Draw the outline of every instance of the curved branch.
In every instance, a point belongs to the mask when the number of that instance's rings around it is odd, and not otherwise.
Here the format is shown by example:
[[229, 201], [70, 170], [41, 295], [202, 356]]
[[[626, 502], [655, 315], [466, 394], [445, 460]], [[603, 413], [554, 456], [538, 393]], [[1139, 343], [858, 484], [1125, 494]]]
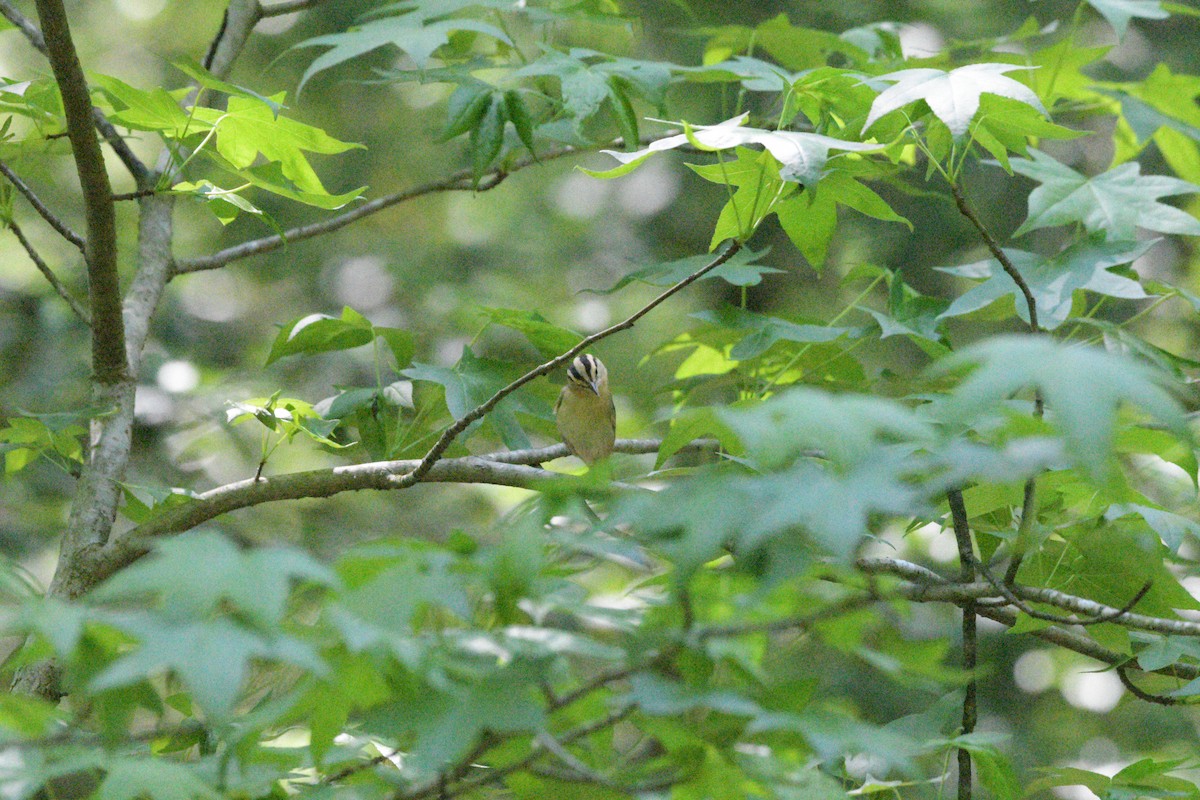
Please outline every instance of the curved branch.
[[87, 248], [84, 238], [71, 229], [68, 225], [48, 208], [24, 181], [4, 162], [0, 160], [0, 172], [26, 199], [47, 223], [69, 242], [82, 252]]
[[731, 241], [724, 251], [703, 267], [676, 283], [621, 322], [583, 338], [578, 344], [556, 357], [531, 370], [501, 389], [484, 402], [466, 413], [452, 425], [448, 427], [412, 471], [396, 478], [397, 489], [417, 484], [430, 471], [453, 441], [475, 421], [482, 418], [504, 398], [525, 384], [539, 377], [550, 373], [568, 362], [591, 345], [618, 332], [631, 328], [645, 315], [672, 296], [729, 260], [741, 247], [740, 242]]
[[[210, 255], [176, 260], [174, 270], [175, 275], [221, 268], [236, 260], [273, 251], [292, 243], [335, 231], [392, 206], [433, 193], [448, 191], [471, 191], [482, 192], [494, 188], [511, 173], [527, 167], [587, 151], [591, 149], [567, 146], [560, 149], [540, 154], [537, 160], [527, 157], [489, 173], [491, 179], [476, 186], [474, 172], [468, 169], [461, 170], [446, 177], [414, 188], [381, 196], [331, 218], [289, 229], [282, 234], [273, 235], [231, 246]], [[598, 147], [622, 147], [623, 140], [619, 139]]]
[[[858, 558], [855, 565], [864, 572], [875, 574], [891, 574], [911, 582], [914, 586], [907, 598], [922, 601], [939, 601], [960, 604], [968, 601], [996, 597], [998, 593], [991, 583], [984, 581], [965, 583], [954, 582], [928, 569], [904, 560], [879, 557]], [[1015, 585], [1009, 588], [1014, 595], [1025, 602], [1039, 602], [1091, 617], [1105, 617], [1115, 621], [1119, 616], [1121, 624], [1127, 627], [1173, 635], [1200, 637], [1200, 623], [1183, 620], [1174, 620], [1140, 614], [1048, 588]], [[1143, 595], [1139, 592], [1137, 600]]]
[[[906, 599], [916, 602], [944, 602], [960, 604], [972, 599], [981, 599], [995, 592], [988, 583], [957, 584], [929, 569], [903, 560], [879, 557], [859, 558], [855, 563], [858, 569], [869, 574], [891, 574], [907, 581], [891, 590]], [[1113, 666], [1126, 664], [1130, 654], [1115, 651], [1105, 647], [1089, 637], [1057, 627], [1045, 627], [1028, 633], [1033, 636]], [[1018, 613], [1014, 608], [982, 605], [977, 605], [977, 614], [1009, 627], [1017, 623]], [[1176, 663], [1153, 672], [1190, 681], [1200, 677], [1200, 665]], [[1122, 623], [1147, 622], [1173, 627], [1179, 624], [1191, 628], [1190, 632], [1166, 630], [1160, 632], [1200, 635], [1200, 625], [1127, 614]], [[1081, 598], [1070, 598], [1078, 604], [1086, 604], [1094, 608], [1108, 608]], [[1152, 624], [1135, 625], [1151, 631], [1156, 629]], [[1072, 597], [1055, 592], [1063, 597]]]
[[1051, 622], [1055, 624], [1087, 626], [1115, 621], [1129, 613], [1152, 588], [1152, 581], [1146, 581], [1139, 590], [1123, 607], [1086, 619], [1080, 619], [1076, 617], [1067, 617], [1040, 611], [1031, 607], [1014, 593], [1012, 584], [998, 581], [984, 564], [978, 564], [982, 574], [998, 593], [1023, 613], [1035, 619]]
[[[250, 479], [226, 485], [195, 495], [190, 502], [167, 511], [151, 520], [112, 538], [108, 544], [92, 553], [89, 562], [98, 582], [144, 555], [154, 537], [181, 533], [230, 512], [270, 502], [327, 497], [347, 491], [404, 489], [395, 479], [414, 469], [421, 461], [409, 460], [374, 462]], [[571, 455], [564, 444], [540, 448], [442, 460], [422, 477], [423, 482], [475, 483], [535, 489], [548, 481], [563, 479], [564, 475], [537, 468], [537, 464]], [[662, 441], [654, 439], [623, 439], [616, 442], [614, 451], [629, 454], [655, 453]], [[710, 449], [713, 443], [701, 441], [684, 448], [691, 450]]]
[[1140, 700], [1166, 706], [1187, 705], [1194, 705], [1195, 703], [1183, 698], [1151, 693], [1144, 690], [1131, 680], [1128, 674], [1128, 665], [1117, 665], [1116, 671], [1121, 682], [1130, 693]]

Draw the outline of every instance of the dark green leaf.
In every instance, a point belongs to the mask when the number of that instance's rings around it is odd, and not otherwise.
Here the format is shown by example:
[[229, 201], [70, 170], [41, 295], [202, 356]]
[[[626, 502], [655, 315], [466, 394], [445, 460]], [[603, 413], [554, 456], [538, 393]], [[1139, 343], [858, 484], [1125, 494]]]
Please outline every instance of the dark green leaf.
[[341, 319], [321, 314], [311, 314], [294, 320], [282, 326], [265, 363], [269, 364], [283, 357], [300, 353], [308, 354], [356, 348], [368, 343], [374, 338], [371, 323], [351, 308], [345, 307]]
[[538, 313], [500, 308], [478, 307], [490, 323], [496, 324], [519, 331], [544, 355], [554, 357], [566, 351], [578, 344], [582, 337], [578, 334], [550, 323]]
[[533, 121], [527, 106], [518, 91], [510, 90], [504, 93], [505, 106], [508, 119], [512, 122], [520, 140], [536, 161], [537, 155], [535, 148], [533, 129]]
[[466, 84], [458, 87], [450, 96], [447, 109], [447, 123], [439, 137], [439, 141], [446, 141], [476, 128], [495, 99], [491, 90], [487, 85], [474, 84]]

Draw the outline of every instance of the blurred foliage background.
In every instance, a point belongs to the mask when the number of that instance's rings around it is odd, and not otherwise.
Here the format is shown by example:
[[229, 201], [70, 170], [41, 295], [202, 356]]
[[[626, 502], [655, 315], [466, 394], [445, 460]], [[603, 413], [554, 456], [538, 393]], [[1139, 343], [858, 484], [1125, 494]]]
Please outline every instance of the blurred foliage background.
[[[339, 231], [216, 270], [176, 278], [155, 323], [141, 389], [133, 484], [205, 488], [254, 474], [257, 433], [225, 424], [226, 401], [283, 392], [316, 403], [340, 386], [372, 380], [370, 349], [263, 365], [279, 324], [312, 311], [336, 314], [347, 304], [379, 323], [413, 331], [419, 361], [451, 366], [469, 342], [479, 355], [534, 361], [538, 354], [512, 332], [486, 328], [478, 306], [524, 309], [587, 334], [639, 307], [656, 292], [640, 285], [612, 295], [597, 294], [637, 267], [705, 252], [724, 191], [684, 169], [678, 156], [661, 157], [620, 181], [596, 181], [575, 166], [611, 167], [603, 155], [586, 154], [520, 170], [491, 191], [439, 193], [407, 202]], [[286, 91], [293, 116], [366, 148], [318, 160], [318, 170], [331, 193], [368, 185], [367, 198], [432, 181], [468, 166], [462, 139], [437, 144], [450, 86], [375, 82], [362, 62], [319, 74], [295, 94], [313, 52], [288, 49], [309, 37], [345, 29], [370, 3], [341, 0], [261, 23], [229, 80], [267, 94]], [[1016, 677], [983, 681], [981, 729], [1015, 732], [1018, 763], [1110, 764], [1144, 749], [1195, 754], [1197, 715], [1122, 699], [1118, 678], [1068, 653], [1043, 650], [1031, 640], [988, 630], [981, 660]], [[580, 27], [569, 43], [639, 57], [697, 64], [702, 41], [682, 33], [684, 26], [754, 25], [783, 12], [795, 23], [840, 32], [872, 21], [894, 20], [908, 51], [920, 52], [1013, 30], [1030, 14], [1043, 23], [1069, 18], [1075, 6], [1064, 0], [950, 0], [806, 2], [646, 0], [627, 4], [628, 23]], [[842, 289], [840, 278], [861, 263], [897, 268], [921, 291], [951, 296], [955, 280], [930, 268], [969, 260], [982, 246], [946, 196], [900, 195], [883, 188], [887, 201], [918, 224], [914, 232], [844, 211], [825, 270], [819, 275], [770, 225], [751, 243], [778, 272], [748, 290], [748, 306], [798, 320], [826, 321], [862, 288]], [[87, 342], [83, 328], [45, 284], [11, 235], [0, 238], [0, 414], [66, 412], [86, 404]], [[460, 526], [484, 524], [522, 496], [515, 490], [431, 485], [397, 495], [374, 493], [262, 507], [225, 518], [221, 524], [254, 539], [300, 542], [318, 552], [333, 552], [356, 540], [388, 534], [443, 538]], [[85, 67], [141, 87], [185, 85], [172, 60], [200, 57], [220, 24], [224, 4], [215, 0], [89, 0], [67, 4]], [[680, 357], [655, 348], [696, 324], [687, 314], [713, 305], [730, 287], [709, 281], [693, 288], [598, 350], [613, 374], [622, 436], [661, 434]], [[16, 480], [0, 481], [0, 546], [46, 581], [73, 479], [43, 459]], [[1138, 20], [1093, 74], [1112, 81], [1142, 78], [1161, 62], [1178, 72], [1200, 73], [1193, 21], [1177, 16], [1165, 21]], [[840, 673], [867, 718], [889, 720], [922, 706], [921, 686], [902, 694], [837, 653], [809, 668]], [[246, 214], [224, 229], [204, 210], [181, 201], [176, 212], [178, 257], [200, 255], [271, 231]], [[1028, 187], [992, 168], [976, 167], [965, 180], [980, 215], [1002, 238], [1020, 224]], [[1197, 323], [1179, 303], [1140, 324], [1147, 339], [1185, 355], [1194, 354]], [[716, 85], [692, 85], [667, 101], [673, 116], [707, 124], [724, 118], [732, 99]], [[1199, 255], [1159, 245], [1136, 266], [1143, 276], [1161, 274], [1200, 293]], [[897, 336], [866, 359], [882, 392], [893, 377], [921, 367], [924, 354]], [[76, 183], [65, 158], [59, 175], [14, 166], [70, 219]], [[920, 608], [894, 623], [911, 636], [933, 642], [955, 629], [953, 608]], [[1111, 139], [1095, 137], [1047, 144], [1056, 157], [1102, 171], [1111, 159]], [[0, 74], [18, 79], [45, 64], [16, 31], [0, 33]], [[52, 234], [34, 229], [35, 243], [81, 295], [84, 278], [78, 256]], [[952, 539], [917, 533], [892, 542], [902, 553], [948, 563], [955, 557]], [[279, 472], [347, 458], [300, 444], [280, 452], [270, 466]], [[328, 213], [269, 201], [264, 206], [285, 228]], [[1097, 17], [1083, 29], [1094, 45], [1115, 44], [1111, 28]], [[547, 414], [558, 386], [542, 382]], [[1160, 172], [1152, 150], [1143, 161], [1145, 173]], [[379, 51], [374, 65], [385, 70], [394, 52]], [[869, 324], [866, 313], [852, 313], [847, 324]], [[539, 429], [547, 443], [553, 430], [547, 419]], [[136, 243], [127, 225], [126, 258]]]

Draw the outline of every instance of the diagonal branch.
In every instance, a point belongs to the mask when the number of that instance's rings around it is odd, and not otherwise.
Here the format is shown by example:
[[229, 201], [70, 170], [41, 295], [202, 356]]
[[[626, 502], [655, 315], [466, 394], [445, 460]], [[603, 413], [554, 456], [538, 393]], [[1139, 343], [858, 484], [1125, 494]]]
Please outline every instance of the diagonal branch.
[[623, 321], [584, 338], [578, 344], [556, 357], [529, 371], [497, 392], [492, 397], [465, 414], [452, 425], [446, 429], [413, 470], [395, 479], [397, 488], [403, 488], [416, 484], [435, 464], [454, 440], [474, 422], [487, 414], [503, 399], [527, 383], [561, 367], [593, 344], [618, 332], [631, 328], [643, 317], [656, 307], [712, 270], [727, 262], [741, 247], [740, 242], [732, 240], [723, 252], [706, 265], [672, 286]]
[[329, 0], [286, 0], [288, 1], [261, 6], [261, 16], [265, 18], [289, 14], [316, 7], [328, 1]]
[[66, 223], [47, 207], [26, 183], [4, 162], [0, 160], [0, 172], [27, 200], [44, 220], [69, 242], [82, 252], [87, 248], [84, 238], [70, 228]]
[[[149, 169], [133, 152], [125, 141], [99, 109], [92, 108], [91, 112], [95, 126], [126, 167], [142, 189], [153, 184]], [[50, 56], [45, 37], [35, 24], [16, 9], [9, 0], [0, 0], [0, 14], [21, 31], [33, 47], [44, 55]]]
[[[588, 151], [591, 148], [567, 147], [540, 154], [537, 160], [527, 157], [490, 173], [486, 181], [476, 186], [473, 170], [461, 170], [446, 177], [411, 189], [396, 192], [373, 199], [331, 218], [292, 228], [282, 233], [238, 244], [209, 255], [175, 260], [175, 275], [221, 268], [234, 261], [280, 249], [288, 244], [335, 231], [392, 206], [429, 194], [448, 191], [471, 191], [482, 192], [495, 188], [511, 173], [533, 165]], [[619, 139], [599, 147], [622, 147], [623, 140]]]
[[[1035, 334], [1043, 332], [1039, 323], [1036, 301], [1027, 282], [968, 202], [960, 186], [951, 180], [950, 187], [957, 207], [962, 215], [974, 226], [990, 252], [1021, 291], [1027, 307], [1030, 331]], [[1028, 534], [1036, 514], [1037, 477], [1031, 475], [1024, 484], [1023, 493], [1022, 514], [1013, 548], [1013, 555], [1005, 575], [1005, 583], [1012, 584], [1015, 580], [1027, 546]], [[1044, 399], [1038, 390], [1034, 396], [1034, 414], [1039, 419], [1044, 415]]]
[[8, 225], [35, 265], [51, 285], [59, 296], [66, 301], [70, 308], [80, 320], [90, 327], [90, 315], [86, 306], [74, 297], [41, 257], [15, 221], [11, 221]]

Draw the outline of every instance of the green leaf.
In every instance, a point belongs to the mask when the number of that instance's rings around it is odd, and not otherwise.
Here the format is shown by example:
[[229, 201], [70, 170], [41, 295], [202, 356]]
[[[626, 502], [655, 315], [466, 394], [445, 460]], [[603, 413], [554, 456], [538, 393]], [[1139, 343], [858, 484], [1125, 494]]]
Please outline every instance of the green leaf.
[[[1075, 242], [1051, 259], [1034, 253], [1007, 248], [1003, 251], [1025, 281], [1035, 300], [1039, 325], [1046, 330], [1054, 330], [1069, 318], [1076, 293], [1086, 291], [1122, 299], [1144, 299], [1148, 296], [1139, 282], [1109, 271], [1115, 267], [1130, 263], [1143, 255], [1156, 241], [1100, 241], [1090, 239]], [[1029, 310], [1025, 296], [995, 258], [951, 268], [936, 268], [940, 271], [959, 276], [985, 280], [957, 298], [938, 318], [942, 319], [960, 316], [982, 309], [1002, 299], [1011, 299], [1018, 317], [1029, 323]]]
[[447, 108], [447, 123], [438, 137], [438, 141], [447, 141], [477, 127], [493, 101], [493, 93], [486, 84], [469, 83], [460, 86], [450, 95]]
[[1182, 441], [1192, 441], [1180, 403], [1172, 395], [1167, 377], [1140, 363], [1085, 346], [1065, 347], [1046, 337], [1009, 335], [992, 338], [961, 351], [939, 363], [936, 373], [971, 363], [979, 365], [948, 397], [935, 403], [936, 415], [948, 422], [967, 426], [1005, 404], [1011, 395], [1031, 385], [1042, 392], [1050, 417], [1065, 436], [1069, 456], [1095, 477], [1110, 476], [1117, 408], [1124, 403], [1136, 404], [1176, 434]]
[[[611, 294], [636, 281], [655, 286], [668, 286], [677, 283], [711, 262], [712, 257], [707, 255], [696, 255], [672, 261], [652, 264], [628, 273], [607, 290], [586, 290], [598, 294]], [[738, 287], [759, 285], [764, 275], [786, 272], [785, 270], [754, 263], [768, 254], [769, 249], [755, 251], [748, 247], [743, 247], [727, 261], [704, 275], [700, 280], [720, 279]]]
[[36, 739], [50, 734], [53, 730], [67, 721], [65, 716], [55, 705], [40, 698], [6, 692], [0, 695], [0, 741], [6, 741], [10, 739]]
[[1003, 73], [1027, 68], [1019, 65], [994, 63], [984, 63], [964, 66], [947, 72], [931, 68], [909, 69], [886, 74], [870, 80], [893, 83], [876, 98], [863, 125], [864, 134], [880, 118], [913, 102], [924, 100], [956, 139], [967, 133], [969, 125], [979, 108], [981, 95], [987, 93], [1002, 96], [1028, 104], [1044, 115], [1048, 114], [1036, 94], [1026, 85], [1007, 77]]
[[500, 151], [504, 139], [505, 115], [503, 100], [493, 95], [489, 95], [490, 102], [476, 127], [471, 130], [469, 140], [473, 173], [477, 181], [486, 171]]
[[[461, 360], [452, 368], [416, 363], [400, 372], [415, 381], [427, 381], [444, 386], [446, 407], [454, 419], [460, 419], [469, 411], [481, 404], [510, 382], [514, 376], [512, 366], [498, 361], [477, 358], [469, 347], [464, 347]], [[512, 449], [523, 449], [531, 446], [514, 414], [520, 407], [520, 399], [511, 395], [500, 402], [488, 415], [488, 419], [500, 434], [506, 445]]]
[[622, 136], [625, 140], [627, 149], [635, 149], [639, 141], [639, 126], [637, 114], [628, 95], [627, 84], [620, 76], [613, 75], [608, 78], [609, 94], [613, 108]]
[[202, 132], [211, 126], [202, 120], [193, 119], [180, 107], [179, 98], [162, 88], [145, 91], [133, 87], [114, 77], [96, 74], [90, 79], [97, 84], [112, 103], [113, 112], [108, 116], [113, 123], [135, 130], [158, 132], [171, 139], [182, 139], [187, 132]]
[[1200, 191], [1200, 186], [1167, 176], [1141, 176], [1138, 163], [1125, 163], [1092, 178], [1087, 178], [1040, 151], [1032, 150], [1033, 160], [1012, 159], [1013, 170], [1042, 183], [1029, 196], [1029, 215], [1013, 236], [1046, 227], [1080, 223], [1089, 231], [1102, 232], [1110, 239], [1132, 241], [1138, 227], [1165, 233], [1200, 235], [1200, 220], [1181, 210], [1158, 202], [1161, 197]]
[[307, 159], [306, 153], [335, 154], [363, 146], [338, 140], [319, 129], [276, 114], [270, 106], [256, 100], [239, 96], [229, 97], [228, 108], [224, 111], [202, 107], [194, 108], [195, 118], [217, 129], [216, 150], [235, 170], [246, 170], [247, 174], [258, 174], [257, 164], [260, 158], [276, 163], [283, 177], [302, 192], [313, 195], [329, 195]]
[[270, 107], [275, 115], [279, 115], [283, 108], [281, 101], [264, 96], [256, 92], [220, 79], [215, 76], [196, 60], [185, 57], [173, 62], [174, 66], [197, 82], [200, 86], [232, 96], [254, 99]]
[[582, 337], [577, 333], [552, 324], [536, 312], [528, 312], [511, 309], [495, 308], [480, 306], [479, 309], [490, 323], [497, 324], [520, 332], [544, 355], [554, 357], [566, 351], [578, 344]]
[[533, 129], [533, 121], [529, 111], [519, 92], [515, 90], [510, 90], [504, 93], [505, 106], [507, 117], [512, 123], [522, 143], [536, 161], [537, 155], [535, 148]]
[[582, 170], [593, 177], [616, 177], [629, 172], [652, 154], [692, 144], [706, 150], [718, 151], [750, 144], [762, 145], [780, 165], [779, 174], [781, 179], [806, 185], [814, 183], [820, 178], [831, 151], [860, 152], [880, 150], [884, 145], [847, 141], [815, 133], [791, 131], [772, 131], [742, 126], [749, 115], [743, 114], [715, 125], [688, 126], [689, 132], [657, 140], [644, 149], [626, 153], [608, 150], [601, 151], [619, 160], [623, 166], [606, 171]]
[[659, 469], [672, 456], [690, 442], [706, 436], [713, 436], [727, 452], [739, 455], [743, 450], [738, 438], [723, 420], [717, 409], [709, 407], [687, 409], [671, 419], [669, 429], [660, 446], [654, 468]]
[[726, 307], [717, 311], [697, 312], [691, 316], [712, 325], [733, 330], [750, 332], [733, 347], [729, 355], [736, 360], [750, 360], [761, 355], [777, 342], [786, 341], [799, 343], [830, 342], [852, 333], [852, 329], [794, 323], [783, 319], [763, 315], [733, 307]]
[[214, 717], [225, 718], [232, 712], [252, 662], [259, 659], [290, 664], [318, 675], [326, 671], [325, 665], [312, 647], [292, 637], [276, 633], [269, 636], [253, 632], [226, 619], [172, 622], [153, 614], [131, 613], [114, 619], [114, 625], [137, 639], [141, 645], [105, 668], [91, 681], [90, 690], [99, 691], [142, 682], [166, 671], [172, 671], [190, 688], [198, 704]]
[[94, 796], [99, 800], [141, 800], [146, 797], [155, 800], [219, 800], [224, 796], [198, 776], [197, 770], [187, 765], [162, 758], [138, 758], [116, 756], [106, 762], [104, 778]]
[[1119, 39], [1125, 35], [1129, 22], [1132, 18], [1153, 19], [1166, 19], [1169, 15], [1168, 11], [1163, 8], [1160, 0], [1084, 0], [1104, 17], [1115, 30]]
[[315, 59], [305, 71], [300, 81], [298, 91], [316, 74], [384, 46], [392, 46], [406, 53], [419, 68], [425, 68], [434, 52], [450, 42], [450, 34], [460, 31], [475, 31], [510, 45], [511, 41], [503, 31], [493, 25], [471, 18], [438, 19], [453, 11], [447, 7], [411, 10], [410, 5], [397, 3], [387, 8], [393, 11], [399, 10], [406, 13], [369, 20], [344, 32], [313, 37], [297, 44], [293, 48], [322, 47], [331, 48]]
[[309, 354], [355, 348], [370, 343], [374, 335], [372, 326], [368, 320], [349, 307], [344, 307], [341, 319], [322, 314], [312, 314], [298, 318], [282, 326], [265, 363], [270, 364], [281, 358], [300, 353]]
[[153, 596], [166, 617], [181, 621], [204, 618], [220, 608], [230, 606], [266, 626], [278, 625], [283, 617], [288, 597], [294, 582], [303, 581], [328, 586], [337, 585], [336, 577], [332, 571], [300, 550], [277, 546], [245, 551], [240, 549], [223, 536], [211, 531], [197, 531], [159, 542], [152, 554], [117, 573], [89, 595], [94, 602], [111, 602], [132, 597]]
[[383, 326], [372, 326], [372, 332], [374, 336], [383, 340], [391, 351], [395, 360], [395, 369], [398, 371], [410, 365], [415, 351], [415, 341], [412, 333], [402, 329]]

